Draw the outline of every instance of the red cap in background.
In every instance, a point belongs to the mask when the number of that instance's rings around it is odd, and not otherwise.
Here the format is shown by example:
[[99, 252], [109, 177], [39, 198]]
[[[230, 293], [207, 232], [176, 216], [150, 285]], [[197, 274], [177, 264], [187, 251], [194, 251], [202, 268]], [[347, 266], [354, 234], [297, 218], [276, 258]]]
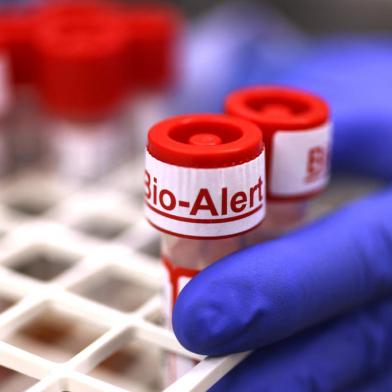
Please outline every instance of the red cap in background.
[[102, 0], [51, 0], [39, 8], [39, 12], [37, 14], [37, 19], [42, 23], [47, 23], [54, 19], [65, 19], [77, 17], [88, 17], [95, 14], [100, 14], [108, 12], [113, 12], [113, 3], [108, 1]]
[[19, 6], [10, 8], [0, 11], [0, 47], [8, 53], [10, 62], [11, 72], [11, 79], [15, 85], [26, 84], [31, 82], [35, 74], [35, 70], [32, 47], [30, 38], [33, 30], [35, 13], [35, 9]]
[[38, 89], [45, 105], [53, 112], [66, 116], [81, 118], [94, 118], [103, 116], [116, 109], [127, 93], [127, 34], [121, 19], [95, 12], [78, 14], [64, 18], [62, 13], [57, 17], [53, 18], [37, 30], [34, 39], [34, 45], [39, 62], [38, 77]]
[[[128, 46], [127, 58], [123, 57], [125, 71], [128, 79], [128, 88], [135, 89], [157, 89], [166, 87], [175, 79], [177, 59], [175, 55], [178, 39], [182, 25], [182, 19], [179, 12], [171, 6], [157, 4], [121, 6], [117, 3], [103, 0], [82, 0], [49, 2], [39, 8], [11, 7], [0, 12], [0, 47], [9, 52], [12, 72], [12, 78], [15, 84], [24, 84], [33, 82], [38, 74], [43, 74], [35, 66], [35, 49], [39, 50], [41, 57], [39, 62], [50, 58], [54, 59], [55, 45], [49, 50], [49, 41], [53, 42], [55, 38], [64, 45], [64, 60], [76, 39], [76, 30], [80, 28], [83, 23], [91, 26], [93, 20], [101, 20], [102, 27], [97, 28], [100, 32], [98, 37], [92, 38], [91, 46], [98, 45], [103, 36], [104, 24], [107, 30], [112, 29], [111, 34], [113, 38], [123, 24], [124, 28], [122, 34], [127, 36]], [[69, 40], [70, 44], [66, 43], [66, 33], [61, 39], [59, 31], [73, 24], [78, 24]], [[33, 35], [39, 37], [37, 43], [32, 42]], [[105, 40], [107, 41], [109, 34], [107, 32]], [[41, 56], [45, 51], [46, 57]], [[107, 43], [103, 45], [107, 50]], [[38, 84], [43, 84], [41, 79]]]
[[176, 8], [166, 5], [152, 3], [148, 5], [132, 5], [120, 8], [129, 31], [129, 53], [131, 66], [130, 81], [131, 86], [144, 89], [157, 89], [166, 87], [175, 80], [176, 74], [178, 41], [181, 34], [183, 23], [183, 19], [180, 13]]
[[286, 130], [299, 131], [309, 129], [320, 125], [326, 122], [329, 116], [329, 109], [327, 103], [321, 98], [314, 94], [309, 93], [302, 90], [293, 88], [276, 86], [262, 86], [245, 88], [235, 91], [228, 96], [225, 103], [226, 112], [230, 114], [245, 118], [255, 123], [261, 127], [264, 133], [272, 133], [278, 130]]

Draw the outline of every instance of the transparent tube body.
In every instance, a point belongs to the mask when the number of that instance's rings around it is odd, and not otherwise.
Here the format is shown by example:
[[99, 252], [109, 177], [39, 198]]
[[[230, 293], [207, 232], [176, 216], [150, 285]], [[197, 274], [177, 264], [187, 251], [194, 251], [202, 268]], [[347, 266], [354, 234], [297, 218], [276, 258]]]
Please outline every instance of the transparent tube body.
[[14, 93], [14, 100], [9, 117], [10, 143], [12, 166], [13, 170], [23, 169], [37, 163], [42, 155], [41, 145], [40, 141], [41, 123], [40, 111], [38, 107], [36, 93], [31, 86], [16, 86]]
[[168, 107], [168, 102], [169, 91], [159, 93], [149, 92], [141, 93], [135, 96], [131, 97], [127, 105], [127, 116], [126, 120], [128, 125], [128, 131], [132, 133], [132, 137], [135, 151], [138, 153], [142, 153], [145, 147], [147, 138], [147, 131], [156, 123], [167, 117], [169, 112]]
[[0, 120], [0, 175], [3, 175], [7, 173], [10, 166], [10, 161], [9, 146], [7, 138], [8, 130], [7, 123], [3, 121]]
[[44, 136], [48, 153], [46, 159], [47, 163], [56, 174], [72, 182], [79, 183], [84, 183], [98, 179], [109, 172], [125, 160], [129, 155], [131, 140], [130, 135], [125, 133], [125, 127], [121, 116], [95, 121], [76, 121], [59, 118], [46, 119], [46, 130]]
[[15, 132], [12, 119], [12, 112], [15, 108], [15, 99], [13, 95], [11, 80], [11, 69], [9, 55], [2, 49], [0, 52], [0, 174], [2, 175], [8, 173], [10, 169], [12, 169], [13, 160], [12, 153], [12, 136]]
[[259, 241], [262, 242], [274, 239], [300, 226], [305, 223], [309, 203], [306, 201], [268, 201], [266, 217], [262, 225], [262, 230], [260, 233]]
[[[190, 279], [192, 274], [186, 274], [193, 271], [195, 274], [224, 257], [241, 249], [259, 242], [264, 225], [260, 225], [247, 233], [224, 239], [190, 239], [177, 237], [172, 235], [162, 234], [161, 249], [162, 256], [167, 273], [164, 294], [164, 305], [166, 312], [166, 326], [171, 329], [171, 319], [175, 298]], [[195, 361], [172, 354], [167, 354], [164, 358], [164, 378], [167, 385], [171, 384], [177, 379], [186, 373], [198, 363]], [[168, 269], [167, 263], [172, 264]]]
[[168, 259], [176, 267], [180, 267], [196, 271], [200, 271], [204, 269], [215, 262], [228, 255], [247, 247], [261, 242], [264, 234], [265, 227], [264, 226], [266, 218], [261, 224], [244, 234], [222, 239], [192, 239], [182, 238], [166, 234], [161, 234], [161, 253], [162, 257]]
[[[171, 318], [176, 296], [192, 277], [186, 273], [194, 271], [195, 274], [224, 257], [249, 246], [276, 238], [297, 227], [304, 223], [308, 204], [306, 201], [290, 201], [269, 202], [267, 206], [267, 214], [262, 224], [245, 234], [224, 239], [202, 239], [204, 240], [182, 238], [162, 233], [161, 252], [165, 267], [170, 263], [165, 285], [164, 302], [166, 313], [167, 326], [171, 329]], [[195, 366], [197, 362], [172, 354], [167, 354], [164, 359], [164, 375], [165, 381], [168, 385], [185, 374]]]
[[246, 246], [246, 235], [224, 239], [201, 240], [181, 238], [164, 234], [162, 237], [162, 255], [171, 261], [173, 265], [195, 270], [199, 271], [207, 267], [217, 260]]

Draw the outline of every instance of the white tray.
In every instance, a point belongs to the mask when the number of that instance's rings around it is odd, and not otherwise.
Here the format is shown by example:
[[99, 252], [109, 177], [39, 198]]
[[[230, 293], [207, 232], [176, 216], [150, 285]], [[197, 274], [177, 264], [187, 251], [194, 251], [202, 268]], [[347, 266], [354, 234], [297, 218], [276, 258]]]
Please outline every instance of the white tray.
[[[69, 391], [74, 392], [105, 391], [162, 391], [160, 375], [162, 369], [161, 354], [164, 350], [201, 361], [191, 371], [166, 389], [166, 392], [205, 391], [249, 354], [244, 353], [218, 358], [205, 358], [189, 352], [180, 345], [173, 334], [162, 327], [161, 318], [160, 288], [162, 272], [159, 260], [159, 234], [144, 221], [142, 206], [142, 175], [143, 161], [140, 159], [124, 166], [94, 186], [79, 188], [61, 182], [44, 173], [28, 172], [1, 182], [0, 207], [0, 388], [1, 392], [35, 391]], [[345, 180], [334, 187], [313, 208], [313, 216], [326, 212], [341, 202], [373, 189], [379, 185]]]

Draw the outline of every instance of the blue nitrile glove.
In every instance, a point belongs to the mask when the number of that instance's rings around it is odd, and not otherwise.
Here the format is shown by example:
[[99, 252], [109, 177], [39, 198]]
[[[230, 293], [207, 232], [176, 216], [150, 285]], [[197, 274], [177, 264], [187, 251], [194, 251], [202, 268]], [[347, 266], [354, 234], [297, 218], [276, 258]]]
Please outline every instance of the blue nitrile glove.
[[169, 103], [169, 113], [178, 114], [201, 112], [220, 112], [224, 96], [230, 91], [254, 79], [253, 74], [264, 82], [269, 82], [279, 76], [307, 50], [307, 38], [274, 9], [269, 7], [265, 4], [251, 4], [247, 2], [233, 2], [229, 1], [219, 5], [192, 22], [185, 37], [181, 77], [178, 83], [178, 90]]
[[[200, 273], [182, 291], [175, 306], [173, 320], [174, 330], [181, 343], [192, 351], [212, 356], [248, 350], [257, 350], [214, 386], [212, 391], [276, 391], [281, 392], [334, 391], [392, 391], [392, 187], [368, 198], [350, 204], [336, 212], [284, 237], [240, 251], [219, 261]], [[348, 42], [339, 47], [329, 43], [301, 69], [310, 71], [294, 73], [287, 79], [300, 86], [320, 92], [330, 100], [336, 121], [334, 160], [335, 169], [368, 174], [379, 178], [392, 179], [392, 72], [392, 51], [381, 40], [379, 45], [354, 42], [351, 47]], [[371, 58], [386, 63], [372, 65]]]
[[[391, 97], [392, 79], [392, 35], [373, 35], [369, 36], [341, 36], [314, 43], [315, 49], [287, 75], [278, 82], [307, 89], [324, 97], [330, 104], [333, 112], [336, 131], [334, 142], [333, 159], [334, 168], [383, 178], [392, 181], [392, 155], [390, 151], [392, 143], [392, 101]], [[256, 82], [257, 78], [251, 82]]]

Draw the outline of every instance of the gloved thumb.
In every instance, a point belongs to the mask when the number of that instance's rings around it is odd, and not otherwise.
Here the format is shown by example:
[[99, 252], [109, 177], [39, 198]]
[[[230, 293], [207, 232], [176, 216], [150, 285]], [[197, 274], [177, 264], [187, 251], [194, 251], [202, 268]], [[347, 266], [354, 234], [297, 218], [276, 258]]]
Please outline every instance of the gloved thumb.
[[196, 276], [184, 289], [177, 300], [173, 317], [173, 328], [180, 342], [190, 350], [202, 354], [217, 355], [248, 350], [275, 342], [306, 328], [392, 292], [392, 189], [382, 193], [354, 203], [285, 237], [239, 251], [217, 262]]

